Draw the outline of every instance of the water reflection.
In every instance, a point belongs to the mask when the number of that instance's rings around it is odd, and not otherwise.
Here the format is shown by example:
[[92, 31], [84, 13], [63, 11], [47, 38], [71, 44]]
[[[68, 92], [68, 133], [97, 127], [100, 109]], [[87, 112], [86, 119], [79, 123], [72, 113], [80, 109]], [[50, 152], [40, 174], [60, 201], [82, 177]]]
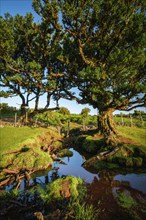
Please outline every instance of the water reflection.
[[[46, 184], [53, 181], [58, 178], [63, 176], [70, 175], [83, 178], [82, 179], [86, 182], [87, 186], [87, 202], [93, 204], [98, 207], [100, 207], [101, 212], [100, 216], [100, 220], [110, 220], [108, 219], [117, 220], [117, 219], [121, 220], [125, 219], [117, 202], [119, 192], [120, 193], [124, 193], [133, 197], [137, 204], [138, 204], [142, 207], [146, 206], [146, 173], [136, 173], [134, 170], [132, 174], [124, 170], [124, 172], [121, 170], [116, 171], [112, 170], [106, 170], [106, 169], [98, 171], [90, 169], [87, 170], [81, 166], [85, 162], [85, 158], [82, 155], [72, 148], [70, 149], [73, 153], [73, 157], [66, 157], [62, 159], [63, 163], [61, 165], [58, 160], [58, 162], [54, 162], [51, 170], [39, 172], [35, 174], [34, 178], [29, 181], [25, 180], [21, 181], [20, 190], [26, 189], [37, 184]], [[7, 186], [6, 189], [7, 190], [14, 188], [15, 184], [9, 186]], [[140, 219], [144, 219], [144, 213], [142, 213]], [[139, 206], [138, 208], [137, 208], [139, 213]]]
[[89, 172], [84, 168], [82, 166], [83, 162], [85, 162], [85, 158], [82, 156], [76, 151], [73, 148], [69, 149], [73, 152], [73, 156], [68, 160], [68, 158], [64, 158], [63, 161], [66, 165], [62, 164], [54, 163], [54, 167], [58, 166], [57, 167], [59, 168], [58, 171], [59, 176], [66, 175], [72, 175], [78, 177], [80, 177], [86, 181], [84, 182], [91, 183], [93, 180], [95, 176], [98, 180], [99, 179], [98, 174], [94, 174], [90, 172]]
[[[85, 159], [82, 155], [72, 148], [70, 149], [73, 153], [73, 157], [66, 157], [62, 159], [63, 163], [63, 164], [58, 163], [60, 162], [54, 162], [51, 170], [39, 172], [35, 174], [34, 178], [30, 180], [30, 183], [26, 180], [21, 181], [21, 187], [20, 185], [21, 190], [22, 190], [34, 185], [44, 183], [46, 184], [53, 181], [58, 178], [63, 176], [70, 175], [71, 175], [82, 178], [87, 184], [93, 184], [92, 188], [96, 188], [95, 185], [96, 184], [98, 188], [101, 192], [103, 187], [103, 192], [108, 190], [109, 186], [111, 191], [114, 195], [115, 189], [117, 187], [128, 187], [132, 189], [137, 190], [145, 194], [146, 196], [146, 173], [137, 173], [139, 174], [133, 173], [122, 174], [121, 170], [117, 172], [117, 171], [102, 170], [97, 172], [96, 170], [90, 170], [92, 169], [86, 170], [86, 169], [82, 167], [82, 165], [85, 161]], [[6, 191], [8, 191], [15, 187], [15, 184], [11, 185], [5, 187]]]
[[[146, 191], [145, 193], [146, 185], [146, 175], [144, 174], [138, 174], [140, 175], [134, 174], [127, 174], [126, 177], [123, 175], [117, 175], [114, 171], [103, 170], [98, 173], [99, 177], [99, 179], [94, 178], [93, 182], [87, 185], [88, 193], [87, 191], [88, 198], [87, 196], [87, 201], [94, 205], [96, 208], [100, 207], [101, 211], [99, 220], [108, 220], [110, 219], [115, 220], [132, 219], [130, 214], [128, 218], [124, 215], [128, 216], [127, 212], [126, 215], [124, 211], [119, 204], [119, 195], [121, 195], [121, 203], [122, 203], [126, 202], [127, 198], [130, 198], [130, 202], [131, 201], [136, 205], [132, 207], [131, 212], [135, 215], [137, 212], [140, 217], [139, 219], [146, 219]], [[127, 202], [125, 206], [129, 205], [127, 200]], [[130, 196], [128, 197], [125, 196]], [[136, 208], [136, 212], [135, 211]]]
[[134, 173], [130, 174], [122, 175], [120, 174], [115, 176], [114, 179], [115, 180], [117, 180], [121, 182], [122, 183], [124, 181], [128, 182], [130, 186], [134, 189], [138, 190], [144, 193], [145, 195], [146, 193], [146, 175], [145, 173], [141, 174], [132, 174]]
[[[141, 173], [135, 174], [137, 173], [120, 174], [122, 173], [121, 169], [119, 172], [115, 171], [103, 170], [97, 172], [97, 171], [91, 169], [87, 170], [86, 169], [82, 167], [82, 165], [85, 161], [85, 159], [82, 155], [72, 148], [70, 149], [73, 153], [73, 157], [66, 157], [62, 159], [63, 163], [63, 164], [58, 163], [60, 162], [54, 162], [53, 165], [53, 169], [47, 173], [46, 171], [41, 173], [37, 175], [36, 180], [37, 182], [44, 183], [52, 182], [54, 180], [60, 177], [68, 175], [71, 175], [82, 178], [86, 183], [94, 183], [94, 185], [98, 183], [98, 188], [104, 186], [104, 190], [106, 191], [106, 187], [111, 186], [110, 187], [112, 188], [122, 186], [131, 188], [139, 191], [145, 194], [146, 196], [146, 173]], [[106, 186], [105, 185], [106, 182]]]

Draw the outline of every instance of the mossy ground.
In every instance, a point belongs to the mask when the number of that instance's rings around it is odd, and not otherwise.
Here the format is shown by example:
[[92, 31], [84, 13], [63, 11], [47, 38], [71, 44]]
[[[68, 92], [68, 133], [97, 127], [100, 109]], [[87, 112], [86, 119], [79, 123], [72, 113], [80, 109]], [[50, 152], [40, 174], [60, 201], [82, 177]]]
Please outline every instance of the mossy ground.
[[[61, 136], [53, 129], [35, 128], [25, 127], [21, 128], [7, 127], [3, 127], [5, 128], [1, 128], [1, 132], [0, 143], [1, 143], [0, 150], [0, 167], [1, 169], [5, 168], [21, 170], [21, 169], [36, 170], [46, 169], [49, 165], [51, 165], [53, 161], [51, 157], [48, 152], [41, 151], [43, 146], [48, 146], [51, 144], [53, 139], [54, 147], [56, 149], [60, 149], [62, 145], [61, 138]], [[0, 176], [1, 179], [5, 177], [3, 171]]]
[[[119, 146], [119, 151], [112, 156], [106, 159], [106, 163], [105, 161], [99, 162], [94, 156], [92, 166], [99, 169], [102, 168], [106, 168], [110, 169], [116, 167], [117, 169], [118, 165], [126, 167], [139, 167], [146, 166], [146, 140], [145, 129], [141, 128], [125, 128], [119, 126], [118, 129], [120, 132], [119, 141], [120, 139]], [[115, 148], [111, 146], [107, 146], [104, 142], [103, 138], [101, 135], [94, 133], [92, 135], [87, 133], [88, 134], [81, 135], [78, 137], [73, 137], [77, 140], [73, 141], [77, 144], [77, 147], [91, 154], [92, 155], [97, 155], [102, 152], [111, 151]], [[92, 164], [87, 162], [86, 165], [91, 165]]]

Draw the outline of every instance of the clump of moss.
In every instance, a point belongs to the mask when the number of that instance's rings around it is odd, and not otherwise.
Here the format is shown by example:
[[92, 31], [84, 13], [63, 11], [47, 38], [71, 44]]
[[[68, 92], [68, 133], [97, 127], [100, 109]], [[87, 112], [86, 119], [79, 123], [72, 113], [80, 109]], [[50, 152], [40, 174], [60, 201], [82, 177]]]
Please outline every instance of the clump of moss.
[[80, 192], [81, 186], [84, 188], [82, 185], [83, 185], [83, 183], [82, 179], [74, 177], [75, 176], [68, 176], [64, 178], [60, 178], [48, 184], [45, 188], [40, 186], [39, 186], [38, 190], [40, 194], [40, 197], [48, 203], [52, 202], [53, 201], [61, 200], [66, 199], [76, 199], [80, 196]]
[[14, 168], [19, 169], [17, 170], [26, 169], [34, 169], [38, 170], [45, 169], [53, 162], [49, 154], [45, 152], [43, 152], [38, 148], [36, 148], [35, 151], [32, 149], [27, 150], [26, 152], [22, 152], [16, 155], [13, 159], [13, 163], [9, 165], [9, 168], [13, 169]]
[[62, 147], [62, 142], [60, 141], [55, 141], [53, 144], [53, 148], [57, 150], [61, 149]]
[[13, 161], [13, 165], [11, 166], [12, 165], [8, 166], [11, 167], [13, 166], [14, 167], [18, 169], [18, 170], [24, 168], [32, 169], [34, 166], [34, 162], [36, 158], [35, 155], [34, 156], [31, 150], [28, 151], [23, 153], [19, 153], [18, 156], [17, 154]]
[[39, 154], [39, 155], [36, 159], [34, 163], [34, 168], [38, 170], [49, 168], [47, 167], [50, 166], [52, 163], [53, 162], [49, 154], [48, 154], [44, 152], [41, 153], [43, 154]]
[[59, 157], [72, 157], [73, 156], [73, 152], [67, 149], [64, 149], [60, 151], [57, 153], [58, 158]]
[[0, 158], [0, 168], [4, 168], [7, 167], [8, 164], [12, 164], [13, 160], [14, 160], [15, 156], [14, 154], [4, 154], [6, 155], [1, 155]]

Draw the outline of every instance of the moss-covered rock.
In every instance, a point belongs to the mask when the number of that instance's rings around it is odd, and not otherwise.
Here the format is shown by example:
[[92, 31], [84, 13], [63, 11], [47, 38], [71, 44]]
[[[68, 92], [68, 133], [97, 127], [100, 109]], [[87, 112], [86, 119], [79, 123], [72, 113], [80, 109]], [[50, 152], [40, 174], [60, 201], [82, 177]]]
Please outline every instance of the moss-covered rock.
[[45, 169], [52, 164], [53, 160], [52, 162], [51, 156], [48, 153], [44, 152], [41, 151], [40, 148], [36, 148], [35, 151], [31, 149], [28, 150], [30, 151], [20, 153], [13, 158], [13, 163], [8, 166], [8, 167], [12, 169], [15, 168], [19, 170], [23, 169], [27, 169], [32, 170], [30, 169], [38, 170]]
[[13, 154], [1, 154], [0, 159], [0, 168], [4, 168], [8, 166], [8, 164], [12, 164], [15, 157], [15, 155]]

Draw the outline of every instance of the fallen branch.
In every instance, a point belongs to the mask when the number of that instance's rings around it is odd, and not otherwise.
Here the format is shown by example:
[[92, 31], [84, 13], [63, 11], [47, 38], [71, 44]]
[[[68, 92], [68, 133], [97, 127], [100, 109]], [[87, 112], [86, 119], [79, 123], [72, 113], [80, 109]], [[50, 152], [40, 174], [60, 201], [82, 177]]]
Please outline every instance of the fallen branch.
[[105, 160], [109, 157], [113, 155], [118, 151], [119, 151], [119, 147], [115, 148], [115, 149], [111, 151], [107, 151], [103, 152], [100, 153], [96, 156], [98, 160]]
[[6, 173], [7, 173], [7, 178], [4, 180], [0, 182], [0, 187], [7, 185], [11, 180], [11, 184], [14, 184], [12, 183], [17, 182], [17, 184], [16, 188], [18, 189], [20, 185], [22, 179], [24, 178], [29, 182], [31, 178], [31, 174], [35, 172], [40, 170], [41, 169], [26, 170], [8, 169], [6, 168], [2, 170]]
[[110, 151], [105, 151], [98, 154], [94, 156], [88, 160], [83, 163], [83, 166], [89, 167], [87, 166], [93, 166], [91, 165], [97, 161], [100, 161], [107, 160], [108, 157], [109, 159], [109, 157], [114, 155], [117, 151], [119, 151], [120, 148], [118, 147], [117, 146], [114, 150]]

